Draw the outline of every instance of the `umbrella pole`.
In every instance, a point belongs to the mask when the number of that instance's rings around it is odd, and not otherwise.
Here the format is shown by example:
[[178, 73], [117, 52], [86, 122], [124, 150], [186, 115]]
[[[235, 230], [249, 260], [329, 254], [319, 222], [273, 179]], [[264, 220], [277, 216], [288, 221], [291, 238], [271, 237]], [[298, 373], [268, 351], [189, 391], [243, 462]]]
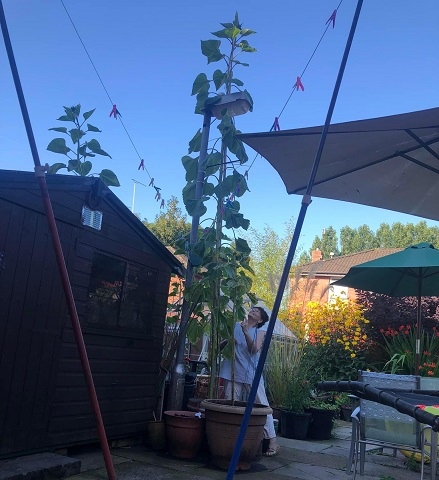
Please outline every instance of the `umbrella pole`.
[[285, 287], [289, 277], [289, 273], [297, 246], [302, 227], [308, 206], [311, 202], [311, 194], [330, 124], [332, 116], [352, 43], [362, 6], [364, 0], [358, 0], [356, 9], [347, 41], [328, 110], [324, 127], [314, 162], [312, 168], [306, 192], [303, 197], [301, 207], [281, 277], [260, 355], [244, 414], [227, 473], [226, 480], [233, 480], [250, 417], [255, 400], [257, 391], [262, 374], [270, 343]]

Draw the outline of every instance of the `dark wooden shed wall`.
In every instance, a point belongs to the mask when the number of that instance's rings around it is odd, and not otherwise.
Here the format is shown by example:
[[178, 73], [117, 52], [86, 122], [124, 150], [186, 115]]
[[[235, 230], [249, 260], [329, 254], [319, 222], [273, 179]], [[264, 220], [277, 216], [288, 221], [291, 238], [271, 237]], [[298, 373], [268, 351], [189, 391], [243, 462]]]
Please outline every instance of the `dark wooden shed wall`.
[[[0, 273], [0, 454], [4, 457], [26, 452], [91, 441], [97, 438], [94, 420], [65, 301], [38, 186], [32, 174], [17, 173], [12, 184], [0, 172], [0, 252], [4, 252], [5, 267]], [[150, 233], [141, 229], [129, 210], [107, 193], [98, 208], [103, 212], [102, 231], [80, 225], [81, 211], [90, 189], [90, 182], [82, 183], [75, 179], [73, 186], [65, 178], [49, 183], [49, 189], [87, 349], [108, 436], [112, 438], [127, 436], [143, 431], [154, 407], [171, 266], [165, 253], [161, 258], [156, 239], [149, 241]], [[88, 327], [84, 319], [93, 255], [97, 251], [155, 269], [158, 273], [154, 308], [147, 334], [123, 332]]]

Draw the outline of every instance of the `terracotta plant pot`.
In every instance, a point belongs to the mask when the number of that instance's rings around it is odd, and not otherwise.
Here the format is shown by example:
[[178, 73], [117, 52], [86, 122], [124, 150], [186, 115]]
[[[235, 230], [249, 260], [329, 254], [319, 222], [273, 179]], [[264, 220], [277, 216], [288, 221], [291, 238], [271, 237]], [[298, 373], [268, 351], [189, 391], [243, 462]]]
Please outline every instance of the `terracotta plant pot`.
[[[228, 469], [240, 428], [245, 410], [246, 402], [241, 402], [235, 401], [233, 406], [230, 400], [210, 399], [206, 399], [201, 403], [201, 407], [205, 409], [206, 421], [206, 429], [212, 464], [222, 469]], [[253, 408], [237, 465], [237, 470], [247, 470], [251, 468], [251, 463], [256, 456], [260, 448], [267, 415], [272, 413], [272, 409], [256, 403]]]
[[197, 398], [191, 398], [188, 400], [187, 407], [187, 408], [189, 411], [198, 412], [204, 413], [204, 409], [201, 408], [201, 402], [205, 399]]
[[187, 459], [194, 458], [197, 454], [204, 436], [205, 428], [205, 422], [204, 415], [198, 413], [186, 411], [165, 411], [164, 414], [166, 426], [166, 434], [169, 453], [173, 456]]

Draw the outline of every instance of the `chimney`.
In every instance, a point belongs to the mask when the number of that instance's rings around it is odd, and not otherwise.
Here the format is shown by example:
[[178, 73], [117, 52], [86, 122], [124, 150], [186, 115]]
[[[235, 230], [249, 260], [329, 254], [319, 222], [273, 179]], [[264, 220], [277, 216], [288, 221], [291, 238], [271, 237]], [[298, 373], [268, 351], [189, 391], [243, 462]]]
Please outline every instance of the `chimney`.
[[321, 251], [318, 249], [311, 251], [311, 261], [314, 262], [318, 261], [323, 259], [323, 256], [322, 251]]

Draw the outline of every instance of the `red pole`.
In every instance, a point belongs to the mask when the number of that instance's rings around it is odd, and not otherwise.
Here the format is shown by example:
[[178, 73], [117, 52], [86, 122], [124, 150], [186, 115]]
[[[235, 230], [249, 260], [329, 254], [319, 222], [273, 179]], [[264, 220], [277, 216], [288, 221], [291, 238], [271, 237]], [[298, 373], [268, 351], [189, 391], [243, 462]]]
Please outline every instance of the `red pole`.
[[25, 100], [14, 57], [6, 22], [2, 1], [0, 0], [0, 22], [6, 49], [25, 126], [35, 166], [35, 173], [39, 183], [45, 212], [47, 217], [52, 240], [65, 294], [83, 371], [87, 384], [89, 396], [96, 419], [99, 438], [109, 479], [116, 480], [116, 477], [108, 444], [92, 375], [78, 316], [60, 240], [45, 177], [45, 168], [41, 165]]

